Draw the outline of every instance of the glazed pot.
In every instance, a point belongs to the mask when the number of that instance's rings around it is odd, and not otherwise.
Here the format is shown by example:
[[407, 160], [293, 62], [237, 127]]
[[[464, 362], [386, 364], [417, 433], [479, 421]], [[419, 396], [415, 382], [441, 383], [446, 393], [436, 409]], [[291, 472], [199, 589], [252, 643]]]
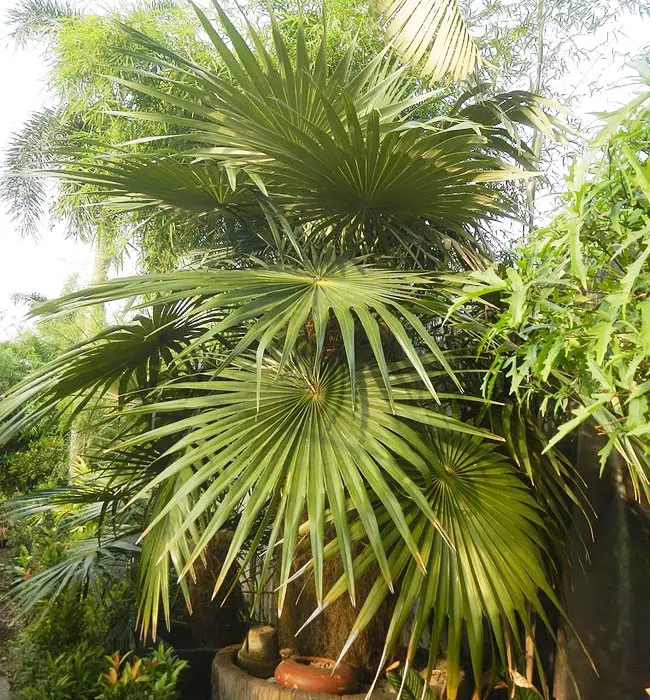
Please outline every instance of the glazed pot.
[[275, 670], [275, 679], [279, 685], [290, 688], [314, 692], [319, 692], [342, 695], [352, 693], [358, 684], [355, 671], [350, 665], [342, 663], [334, 669], [336, 661], [319, 657], [303, 657], [299, 656], [283, 660]]

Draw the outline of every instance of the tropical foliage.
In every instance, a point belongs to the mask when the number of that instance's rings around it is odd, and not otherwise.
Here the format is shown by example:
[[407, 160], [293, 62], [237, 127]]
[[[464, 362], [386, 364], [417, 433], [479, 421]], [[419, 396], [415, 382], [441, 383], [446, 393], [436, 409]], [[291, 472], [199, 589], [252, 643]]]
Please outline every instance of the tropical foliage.
[[[40, 488], [59, 486], [66, 482], [68, 469], [68, 442], [66, 430], [57, 423], [33, 423], [29, 430], [4, 443], [0, 452], [0, 500]], [[59, 354], [79, 339], [80, 334], [75, 314], [62, 316], [42, 324], [38, 328], [26, 329], [17, 334], [14, 338], [0, 342], [0, 394], [4, 395], [16, 384], [33, 371], [53, 360]], [[26, 302], [31, 305], [45, 301], [43, 297], [34, 298], [16, 299], [17, 302]], [[72, 280], [65, 288], [69, 292], [75, 286]]]
[[104, 673], [100, 693], [96, 696], [98, 700], [175, 700], [179, 697], [177, 686], [180, 675], [187, 668], [187, 662], [177, 659], [172, 650], [160, 644], [149, 656], [142, 658], [116, 653], [106, 659], [109, 663], [108, 671]]
[[[543, 565], [545, 541], [533, 496], [507, 451], [487, 445], [504, 440], [472, 406], [473, 375], [459, 349], [477, 330], [469, 317], [454, 316], [452, 329], [441, 334], [451, 292], [435, 272], [480, 266], [490, 252], [479, 231], [487, 219], [509, 212], [510, 202], [499, 181], [524, 176], [531, 154], [517, 134], [518, 124], [533, 125], [551, 136], [560, 132], [541, 100], [525, 93], [505, 94], [486, 101], [462, 101], [447, 117], [416, 121], [408, 111], [432, 98], [409, 93], [402, 72], [384, 52], [353, 70], [354, 46], [331, 68], [325, 40], [312, 56], [299, 30], [293, 60], [281, 33], [274, 29], [272, 50], [251, 29], [247, 40], [219, 9], [222, 36], [201, 11], [197, 13], [226, 72], [217, 74], [135, 30], [124, 28], [156, 71], [138, 71], [118, 83], [170, 107], [130, 114], [171, 130], [171, 145], [154, 157], [121, 153], [83, 161], [69, 148], [53, 172], [64, 180], [95, 186], [102, 208], [215, 222], [228, 250], [193, 270], [106, 282], [42, 307], [42, 313], [64, 313], [91, 304], [135, 298], [140, 315], [75, 347], [20, 383], [2, 404], [5, 440], [39, 419], [103, 410], [95, 444], [110, 446], [110, 459], [94, 457], [101, 475], [81, 497], [103, 503], [104, 520], [130, 502], [135, 511], [116, 531], [122, 539], [125, 526], [142, 530], [140, 613], [144, 630], [156, 630], [160, 608], [169, 620], [170, 567], [185, 583], [214, 535], [226, 527], [233, 535], [215, 592], [223, 586], [232, 565], [245, 566], [261, 547], [266, 551], [262, 582], [273, 563], [279, 576], [281, 609], [303, 519], [320, 608], [345, 591], [355, 600], [355, 578], [371, 564], [382, 572], [376, 590], [361, 608], [351, 641], [381, 600], [395, 590], [395, 611], [386, 649], [388, 655], [420, 589], [428, 601], [413, 632], [411, 658], [432, 607], [436, 609], [436, 635], [449, 620], [450, 696], [454, 696], [462, 624], [471, 630], [473, 660], [477, 675], [482, 665], [482, 619], [490, 620], [490, 635], [503, 653], [505, 636], [516, 635], [529, 605], [541, 611], [538, 589], [552, 596]], [[345, 577], [331, 592], [323, 589], [323, 566], [334, 554], [342, 559]], [[58, 573], [49, 569], [32, 580], [47, 589]], [[520, 568], [515, 573], [501, 554], [506, 545]], [[373, 265], [360, 255], [393, 262], [395, 269]], [[83, 569], [63, 562], [69, 581]], [[360, 559], [352, 552], [359, 541], [369, 543]], [[467, 497], [475, 504], [473, 515], [463, 514]], [[505, 492], [510, 506], [495, 507]], [[482, 541], [464, 541], [483, 530]], [[454, 586], [460, 570], [465, 589]], [[457, 442], [462, 432], [476, 439]]]
[[[490, 221], [515, 213], [511, 181], [530, 178], [536, 155], [524, 139], [531, 129], [552, 139], [563, 135], [550, 103], [523, 91], [486, 96], [472, 90], [451, 106], [416, 86], [388, 50], [359, 62], [354, 42], [333, 61], [326, 36], [314, 47], [299, 22], [290, 40], [273, 21], [268, 35], [237, 27], [219, 6], [217, 25], [198, 8], [196, 14], [216, 60], [204, 61], [126, 25], [129, 61], [107, 85], [132, 97], [113, 118], [120, 136], [139, 123], [153, 128], [125, 143], [67, 140], [51, 154], [45, 169], [108, 219], [185, 227], [209, 236], [213, 249], [185, 259], [182, 269], [107, 281], [41, 305], [34, 314], [52, 318], [101, 304], [129, 301], [122, 318], [43, 365], [13, 388], [0, 405], [0, 439], [8, 442], [40, 422], [73, 421], [84, 415], [93, 439], [84, 456], [87, 471], [65, 487], [14, 502], [22, 515], [64, 510], [65, 522], [81, 531], [63, 560], [31, 577], [21, 590], [29, 606], [61, 598], [67, 587], [116, 583], [137, 564], [139, 621], [144, 634], [156, 635], [160, 621], [170, 622], [176, 578], [190, 608], [192, 583], [212, 541], [225, 531], [229, 539], [213, 594], [226, 597], [251, 562], [260, 558], [259, 589], [274, 581], [280, 611], [290, 582], [301, 577], [316, 589], [317, 608], [307, 623], [343, 595], [359, 608], [341, 657], [379, 609], [391, 609], [382, 663], [392, 658], [402, 634], [408, 634], [407, 671], [427, 632], [430, 675], [445, 637], [449, 698], [456, 698], [463, 641], [467, 641], [474, 683], [480, 688], [486, 665], [500, 671], [523, 666], [523, 635], [533, 636], [533, 617], [553, 632], [549, 611], [558, 607], [557, 587], [571, 517], [586, 510], [579, 481], [557, 444], [582, 418], [593, 416], [628, 459], [640, 487], [647, 481], [644, 455], [646, 332], [647, 165], [629, 145], [646, 112], [620, 113], [609, 153], [625, 160], [604, 187], [578, 174], [564, 215], [530, 242], [522, 261], [500, 276], [491, 265]], [[547, 414], [559, 416], [577, 406], [578, 415], [555, 435]], [[377, 580], [366, 599], [357, 600], [356, 582], [369, 571]], [[325, 584], [324, 569], [339, 560], [343, 574], [331, 587]], [[599, 247], [612, 228], [620, 245], [615, 251]]]
[[[502, 296], [505, 306], [483, 339], [483, 346], [495, 348], [491, 375], [506, 373], [510, 392], [542, 414], [561, 417], [570, 412], [574, 415], [562, 425], [550, 443], [554, 444], [584, 422], [592, 419], [605, 439], [600, 455], [602, 471], [612, 450], [618, 451], [627, 464], [636, 493], [649, 494], [647, 442], [650, 418], [648, 411], [648, 351], [650, 347], [650, 307], [648, 281], [650, 251], [649, 224], [650, 178], [646, 156], [648, 143], [649, 95], [646, 89], [630, 103], [607, 117], [606, 124], [593, 143], [592, 150], [574, 169], [569, 181], [564, 208], [551, 227], [537, 232], [520, 252], [520, 264], [500, 277], [494, 269], [473, 273], [458, 303], [483, 298], [492, 300], [495, 292]], [[648, 65], [638, 64], [648, 77]]]

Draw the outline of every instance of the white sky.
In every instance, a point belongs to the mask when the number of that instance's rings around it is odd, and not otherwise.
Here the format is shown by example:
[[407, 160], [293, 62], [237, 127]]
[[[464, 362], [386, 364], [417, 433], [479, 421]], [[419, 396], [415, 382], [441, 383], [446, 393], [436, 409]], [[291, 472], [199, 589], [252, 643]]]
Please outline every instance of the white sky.
[[[92, 252], [87, 245], [65, 238], [61, 229], [44, 223], [39, 240], [23, 239], [19, 237], [7, 213], [0, 203], [0, 338], [13, 334], [20, 324], [25, 309], [14, 306], [10, 298], [13, 293], [40, 293], [50, 297], [57, 295], [68, 278], [77, 273], [82, 281], [88, 280], [92, 262]], [[630, 99], [635, 89], [630, 78], [635, 73], [624, 66], [625, 60], [621, 54], [636, 55], [642, 47], [650, 42], [650, 18], [622, 17], [617, 27], [606, 27], [595, 36], [584, 39], [581, 43], [587, 48], [598, 47], [601, 59], [588, 66], [583, 75], [578, 70], [567, 76], [567, 82], [577, 87], [578, 94], [583, 94], [585, 84], [595, 81], [604, 88], [581, 100], [577, 110], [583, 114], [611, 109]], [[45, 105], [48, 98], [45, 86], [47, 66], [42, 56], [33, 49], [17, 50], [8, 38], [5, 23], [6, 12], [16, 0], [0, 0], [0, 93], [3, 97], [3, 103], [0, 107], [0, 151], [4, 152], [12, 133], [18, 130], [31, 113]]]
[[[45, 222], [39, 240], [23, 239], [19, 237], [4, 207], [0, 203], [0, 337], [11, 335], [24, 313], [24, 308], [14, 306], [9, 297], [15, 292], [26, 293], [38, 292], [51, 297], [59, 294], [65, 281], [75, 273], [89, 270], [92, 262], [92, 252], [88, 246], [64, 237], [60, 227], [52, 228]], [[13, 132], [18, 130], [30, 114], [46, 104], [47, 96], [44, 79], [47, 72], [47, 64], [35, 50], [16, 50], [8, 38], [5, 23], [5, 12], [14, 4], [14, 0], [0, 0], [0, 93], [3, 97], [0, 109], [0, 151], [4, 152]]]

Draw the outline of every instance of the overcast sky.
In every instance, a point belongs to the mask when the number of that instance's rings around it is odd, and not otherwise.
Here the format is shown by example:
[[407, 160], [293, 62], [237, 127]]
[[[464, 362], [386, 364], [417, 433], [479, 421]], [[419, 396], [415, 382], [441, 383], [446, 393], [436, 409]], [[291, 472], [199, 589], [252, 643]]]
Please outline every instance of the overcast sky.
[[[25, 308], [16, 307], [10, 299], [13, 293], [40, 293], [50, 297], [57, 295], [68, 278], [78, 272], [82, 281], [88, 279], [92, 261], [92, 252], [87, 245], [65, 238], [60, 227], [53, 227], [44, 221], [38, 240], [23, 239], [18, 236], [10, 218], [0, 203], [0, 338], [12, 335], [20, 325]], [[575, 73], [566, 77], [567, 81], [579, 89], [596, 80], [604, 89], [582, 99], [576, 110], [583, 113], [610, 109], [631, 98], [634, 89], [630, 77], [633, 73], [629, 68], [625, 68], [623, 54], [634, 55], [650, 41], [650, 20], [636, 17], [623, 17], [615, 33], [612, 26], [581, 42], [588, 48], [597, 47], [602, 59], [582, 69], [586, 74]], [[0, 0], [0, 93], [2, 100], [0, 111], [0, 152], [5, 150], [14, 131], [18, 130], [31, 113], [47, 104], [48, 97], [45, 85], [47, 66], [42, 56], [33, 49], [16, 49], [8, 38], [5, 24], [6, 12], [16, 0]], [[616, 58], [611, 58], [612, 52], [618, 53]]]
[[[58, 295], [65, 281], [76, 272], [87, 270], [92, 260], [92, 252], [84, 245], [65, 238], [60, 228], [52, 228], [45, 221], [38, 240], [22, 239], [18, 236], [5, 208], [0, 208], [0, 337], [11, 334], [24, 313], [24, 308], [14, 307], [10, 298], [14, 292], [27, 293], [38, 292], [51, 297]], [[48, 68], [41, 55], [33, 50], [17, 50], [8, 38], [5, 23], [6, 12], [14, 4], [14, 0], [0, 0], [0, 92], [2, 103], [0, 110], [0, 150], [4, 152], [14, 131], [18, 130], [31, 113], [41, 108], [48, 100], [44, 79]]]

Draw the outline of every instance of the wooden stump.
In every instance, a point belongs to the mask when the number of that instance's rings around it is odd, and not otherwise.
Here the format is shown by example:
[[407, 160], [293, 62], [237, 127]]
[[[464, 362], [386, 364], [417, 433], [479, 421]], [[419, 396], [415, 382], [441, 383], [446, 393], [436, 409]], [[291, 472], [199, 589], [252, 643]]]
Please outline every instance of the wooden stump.
[[[350, 695], [334, 695], [326, 693], [315, 693], [282, 687], [273, 682], [252, 677], [236, 665], [233, 661], [240, 646], [230, 646], [219, 651], [215, 656], [212, 669], [212, 700], [365, 700], [366, 693]], [[379, 691], [372, 694], [372, 700], [395, 700], [395, 693]]]

